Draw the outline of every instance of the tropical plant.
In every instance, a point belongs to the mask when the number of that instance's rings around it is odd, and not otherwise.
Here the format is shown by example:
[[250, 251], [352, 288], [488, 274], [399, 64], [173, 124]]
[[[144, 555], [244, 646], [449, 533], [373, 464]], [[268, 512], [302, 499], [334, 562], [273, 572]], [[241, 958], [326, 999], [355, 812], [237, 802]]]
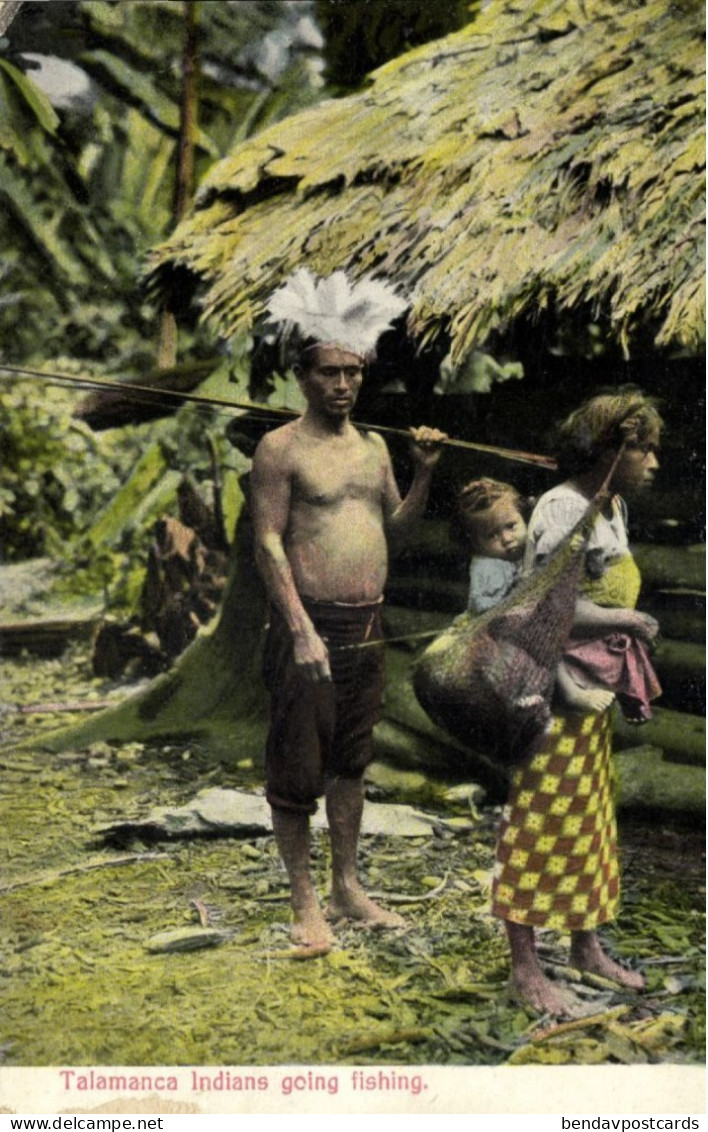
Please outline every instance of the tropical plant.
[[[199, 30], [200, 112], [195, 134], [197, 180], [220, 153], [263, 124], [320, 96], [316, 59], [320, 39], [303, 6], [259, 0], [236, 4], [167, 3], [162, 0], [99, 3], [81, 0], [69, 3], [35, 3], [14, 7], [12, 22], [5, 6], [7, 35], [0, 48], [0, 361], [36, 364], [73, 373], [107, 371], [123, 379], [155, 370], [159, 308], [140, 290], [139, 270], [150, 245], [172, 227], [175, 205], [177, 152], [183, 139], [181, 119], [183, 43], [188, 15]], [[32, 395], [29, 384], [0, 386], [4, 399], [2, 530], [4, 554], [10, 558], [68, 549], [71, 534], [80, 534], [120, 480], [109, 472], [116, 457], [110, 444], [72, 418], [64, 396], [42, 381]], [[239, 371], [246, 343], [232, 344], [229, 364], [218, 354], [208, 329], [183, 327], [180, 345], [187, 360], [212, 359], [217, 383]], [[186, 445], [184, 418], [162, 430], [170, 471], [188, 450], [197, 476], [206, 475], [211, 460], [208, 445]], [[266, 44], [276, 32], [283, 49], [277, 59]], [[49, 80], [59, 67], [60, 88], [49, 96]], [[135, 448], [126, 437], [127, 469]], [[170, 444], [169, 431], [181, 438]]]
[[[28, 361], [62, 351], [115, 369], [139, 371], [153, 364], [157, 313], [138, 286], [139, 269], [150, 245], [169, 230], [173, 214], [175, 154], [180, 141], [181, 51], [187, 8], [199, 10], [201, 117], [195, 135], [197, 180], [216, 158], [252, 130], [319, 96], [320, 80], [309, 59], [318, 45], [314, 29], [299, 28], [286, 3], [184, 4], [139, 0], [122, 3], [79, 0], [73, 3], [25, 3], [0, 46], [0, 232], [4, 291], [0, 305], [0, 341], [5, 359]], [[258, 48], [287, 22], [291, 49], [280, 70], [268, 73], [260, 66]], [[60, 63], [72, 67], [73, 96], [65, 91], [56, 108], [41, 88]], [[186, 349], [204, 353], [208, 339], [200, 331], [185, 338]]]
[[119, 484], [120, 461], [114, 451], [112, 460], [89, 428], [72, 416], [77, 396], [49, 386], [42, 398], [38, 398], [35, 383], [20, 379], [0, 384], [0, 448], [3, 456], [0, 480], [0, 542], [5, 560], [12, 560], [64, 552], [64, 540], [87, 525], [98, 508], [105, 504]]

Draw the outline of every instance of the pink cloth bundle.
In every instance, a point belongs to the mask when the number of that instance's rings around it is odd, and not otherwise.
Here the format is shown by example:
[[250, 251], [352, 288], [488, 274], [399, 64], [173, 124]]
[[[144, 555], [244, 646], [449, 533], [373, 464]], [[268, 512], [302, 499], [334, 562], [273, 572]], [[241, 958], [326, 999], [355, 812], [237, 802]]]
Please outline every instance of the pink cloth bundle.
[[631, 722], [644, 722], [651, 718], [650, 701], [661, 695], [661, 688], [644, 642], [625, 633], [615, 632], [603, 638], [594, 638], [590, 640], [570, 640], [564, 649], [563, 660], [576, 682], [583, 687], [599, 684], [615, 692], [624, 716]]

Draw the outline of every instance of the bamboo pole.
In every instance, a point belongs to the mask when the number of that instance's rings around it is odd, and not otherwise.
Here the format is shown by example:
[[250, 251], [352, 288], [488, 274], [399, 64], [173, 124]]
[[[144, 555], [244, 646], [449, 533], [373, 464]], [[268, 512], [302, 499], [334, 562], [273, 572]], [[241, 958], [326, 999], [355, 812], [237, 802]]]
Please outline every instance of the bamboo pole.
[[[94, 377], [89, 378], [36, 370], [26, 367], [10, 366], [0, 363], [0, 373], [30, 376], [49, 382], [62, 383], [135, 397], [139, 399], [149, 398], [156, 403], [165, 398], [177, 402], [184, 402], [236, 412], [245, 411], [254, 411], [268, 417], [282, 419], [293, 419], [300, 415], [298, 411], [251, 401], [229, 400], [166, 388], [157, 388], [137, 383], [118, 382]], [[557, 467], [555, 460], [547, 456], [448, 437], [440, 443], [444, 446], [490, 454], [505, 459], [553, 470]], [[410, 433], [404, 429], [355, 421], [357, 427], [386, 435], [396, 436], [410, 440]]]

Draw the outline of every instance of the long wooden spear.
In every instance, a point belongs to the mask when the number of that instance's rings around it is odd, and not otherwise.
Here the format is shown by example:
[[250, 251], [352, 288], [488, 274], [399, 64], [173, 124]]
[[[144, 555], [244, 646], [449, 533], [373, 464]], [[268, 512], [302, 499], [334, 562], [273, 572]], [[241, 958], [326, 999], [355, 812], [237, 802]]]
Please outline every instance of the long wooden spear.
[[[109, 392], [117, 393], [140, 400], [148, 400], [153, 403], [165, 399], [235, 411], [255, 411], [267, 417], [292, 419], [300, 415], [299, 411], [250, 401], [229, 400], [166, 388], [156, 388], [146, 385], [43, 371], [0, 363], [0, 373], [29, 376], [53, 383], [62, 383]], [[550, 457], [516, 450], [448, 437], [442, 442], [444, 446], [486, 453], [502, 458], [551, 470], [557, 470], [556, 461]], [[384, 434], [410, 439], [409, 431], [391, 426], [376, 425], [355, 421], [357, 427]]]

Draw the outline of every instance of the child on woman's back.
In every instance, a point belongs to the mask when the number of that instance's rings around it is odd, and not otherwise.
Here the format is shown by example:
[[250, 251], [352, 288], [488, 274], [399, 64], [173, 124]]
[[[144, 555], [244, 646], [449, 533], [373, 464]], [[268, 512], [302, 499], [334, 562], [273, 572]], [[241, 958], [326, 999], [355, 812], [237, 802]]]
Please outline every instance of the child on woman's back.
[[487, 478], [472, 481], [462, 488], [459, 494], [452, 530], [453, 537], [472, 552], [469, 571], [469, 588], [467, 611], [478, 614], [490, 609], [504, 599], [519, 579], [522, 573], [527, 529], [525, 512], [528, 508], [518, 491], [510, 485]]
[[[521, 577], [527, 537], [527, 515], [531, 506], [512, 485], [486, 478], [469, 482], [459, 493], [452, 529], [453, 536], [471, 551], [467, 613], [479, 614], [491, 609], [507, 596]], [[559, 663], [556, 675], [556, 693], [564, 705], [573, 711], [590, 712], [605, 710], [617, 695], [625, 715], [634, 722], [641, 722], [650, 717], [649, 702], [660, 690], [643, 645], [625, 633], [613, 633], [583, 641], [569, 641], [568, 656]], [[590, 577], [597, 576], [604, 568], [597, 549], [589, 549], [585, 557], [585, 567]], [[619, 627], [623, 610], [617, 610]]]

